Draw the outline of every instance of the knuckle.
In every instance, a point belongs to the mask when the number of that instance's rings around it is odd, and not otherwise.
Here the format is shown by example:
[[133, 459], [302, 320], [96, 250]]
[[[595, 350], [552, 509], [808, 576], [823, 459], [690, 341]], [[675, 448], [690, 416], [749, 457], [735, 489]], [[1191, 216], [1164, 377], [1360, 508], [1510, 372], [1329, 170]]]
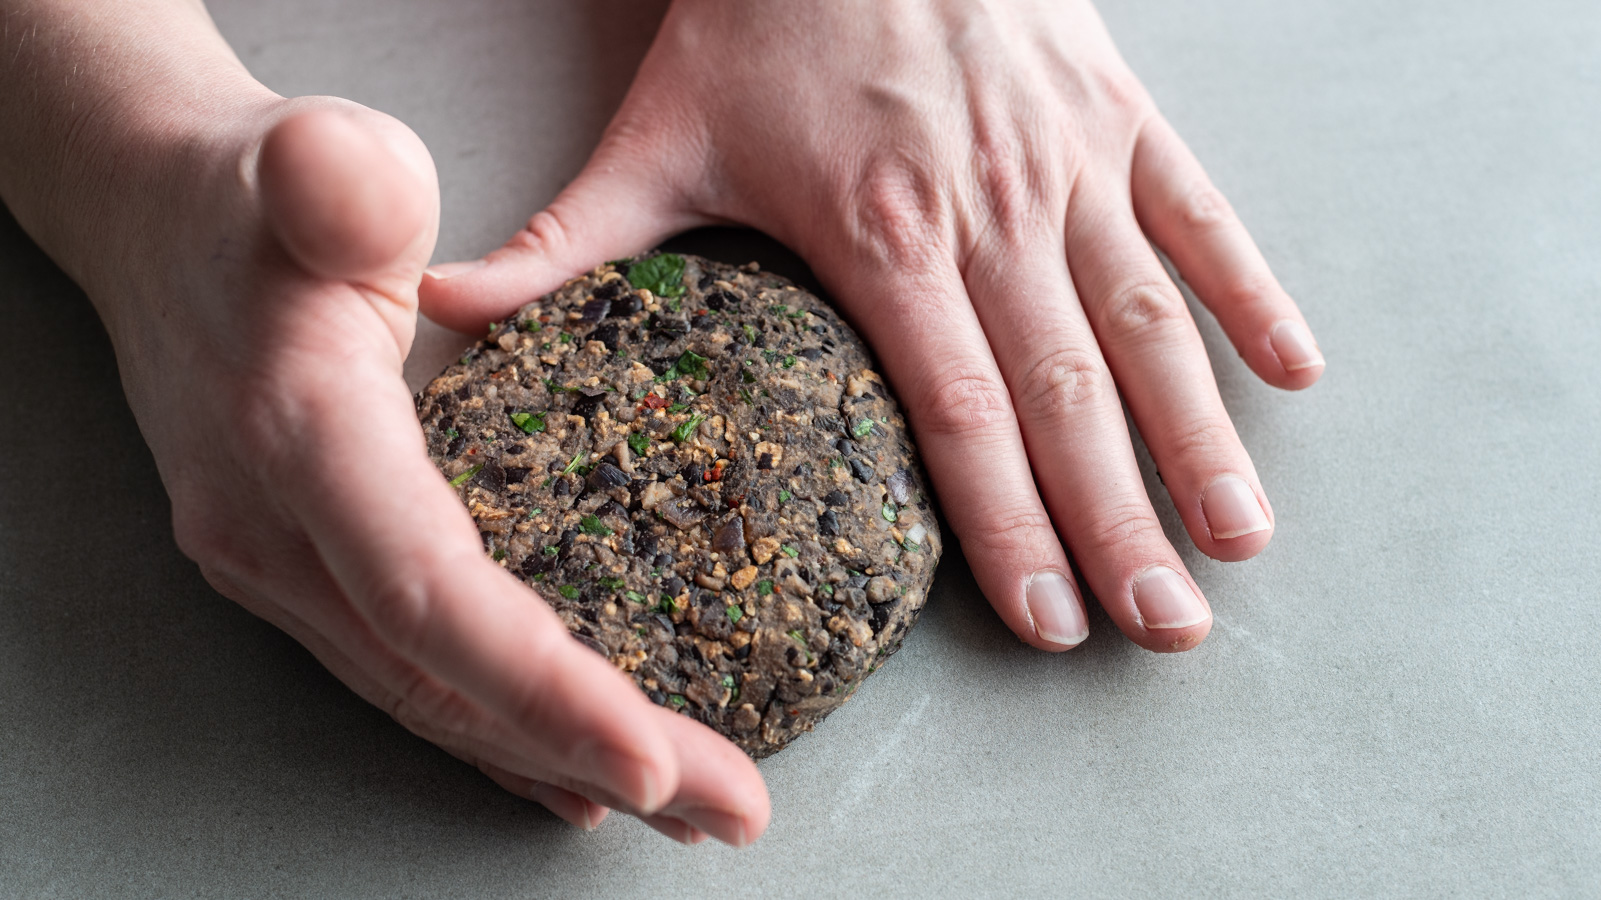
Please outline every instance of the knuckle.
[[1129, 285], [1117, 290], [1100, 305], [1098, 316], [1101, 334], [1109, 341], [1119, 342], [1139, 339], [1168, 330], [1187, 321], [1189, 313], [1182, 296], [1171, 285], [1143, 282]]
[[1230, 225], [1236, 221], [1234, 211], [1222, 193], [1213, 185], [1206, 183], [1196, 186], [1182, 195], [1178, 202], [1178, 216], [1190, 228], [1207, 230]]
[[1234, 428], [1225, 421], [1205, 419], [1186, 424], [1170, 433], [1166, 438], [1171, 454], [1182, 458], [1213, 457], [1227, 450], [1230, 446], [1239, 443]]
[[365, 600], [364, 616], [377, 634], [403, 658], [416, 659], [425, 648], [435, 614], [434, 606], [422, 580], [395, 575], [368, 586], [361, 592]]
[[414, 733], [436, 743], [445, 736], [469, 736], [477, 713], [461, 695], [421, 670], [413, 670], [399, 693], [390, 700], [386, 711], [394, 720]]
[[1085, 539], [1094, 555], [1105, 558], [1114, 557], [1122, 552], [1159, 545], [1165, 542], [1165, 537], [1148, 504], [1125, 502], [1094, 514], [1086, 522]]
[[1090, 91], [1105, 104], [1117, 109], [1136, 110], [1145, 108], [1150, 102], [1145, 88], [1133, 71], [1125, 66], [1116, 65], [1108, 67], [1095, 69], [1088, 77]]
[[919, 175], [913, 166], [898, 162], [869, 167], [858, 187], [859, 196], [855, 212], [855, 225], [862, 242], [890, 266], [901, 268], [924, 268], [938, 258], [940, 250], [944, 244], [941, 207], [938, 191], [927, 177]]
[[1020, 402], [1028, 409], [1035, 410], [1053, 420], [1071, 418], [1086, 408], [1105, 399], [1112, 390], [1110, 374], [1096, 354], [1077, 347], [1061, 347], [1048, 353], [1027, 370], [1020, 383]]
[[1033, 555], [1043, 544], [1055, 541], [1053, 526], [1045, 512], [1035, 504], [1009, 506], [996, 511], [987, 511], [984, 520], [970, 527], [971, 535], [962, 536], [964, 546], [972, 544], [983, 556], [1001, 558], [1020, 555]]
[[926, 433], [941, 437], [970, 437], [1003, 428], [1012, 418], [1012, 409], [1004, 384], [991, 372], [976, 363], [967, 363], [947, 367], [939, 372], [923, 391], [918, 425]]

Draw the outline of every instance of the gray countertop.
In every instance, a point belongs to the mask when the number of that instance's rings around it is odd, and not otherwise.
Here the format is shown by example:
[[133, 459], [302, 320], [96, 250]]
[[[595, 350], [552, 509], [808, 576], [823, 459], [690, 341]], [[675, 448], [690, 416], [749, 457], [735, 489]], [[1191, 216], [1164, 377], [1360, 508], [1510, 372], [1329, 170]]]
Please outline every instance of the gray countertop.
[[[1225, 566], [1195, 553], [1162, 493], [1157, 507], [1217, 612], [1212, 636], [1193, 653], [1161, 657], [1133, 648], [1097, 610], [1087, 645], [1051, 657], [1018, 644], [989, 610], [958, 553], [942, 566], [925, 619], [897, 656], [816, 732], [761, 765], [775, 803], [771, 831], [753, 848], [679, 847], [618, 815], [587, 836], [500, 789], [355, 698], [291, 640], [214, 593], [171, 541], [168, 502], [121, 393], [109, 345], [83, 296], [7, 218], [0, 219], [0, 897], [703, 897], [732, 888], [752, 896], [1601, 896], [1601, 687], [1598, 540], [1601, 522], [1601, 7], [1592, 1], [1466, 2], [1114, 0], [1102, 9], [1126, 56], [1239, 210], [1318, 333], [1330, 367], [1316, 389], [1290, 396], [1259, 385], [1200, 312], [1222, 392], [1275, 504], [1278, 536], [1258, 560]], [[215, 16], [250, 68], [280, 93], [339, 93], [400, 116], [428, 141], [441, 171], [445, 207], [439, 260], [474, 256], [496, 245], [576, 172], [625, 89], [664, 4], [511, 0], [214, 0]], [[786, 263], [783, 251], [747, 235], [703, 232], [682, 242], [705, 253]], [[424, 378], [455, 338], [435, 332], [411, 372]]]

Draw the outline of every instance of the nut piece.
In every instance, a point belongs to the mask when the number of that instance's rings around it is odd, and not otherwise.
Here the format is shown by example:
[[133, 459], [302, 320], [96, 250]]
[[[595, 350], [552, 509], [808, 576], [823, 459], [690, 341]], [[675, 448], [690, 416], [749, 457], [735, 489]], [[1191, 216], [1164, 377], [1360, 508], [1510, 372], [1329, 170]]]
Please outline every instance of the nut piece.
[[753, 543], [750, 547], [751, 556], [757, 564], [765, 564], [777, 553], [781, 546], [778, 540], [771, 537], [764, 537]]

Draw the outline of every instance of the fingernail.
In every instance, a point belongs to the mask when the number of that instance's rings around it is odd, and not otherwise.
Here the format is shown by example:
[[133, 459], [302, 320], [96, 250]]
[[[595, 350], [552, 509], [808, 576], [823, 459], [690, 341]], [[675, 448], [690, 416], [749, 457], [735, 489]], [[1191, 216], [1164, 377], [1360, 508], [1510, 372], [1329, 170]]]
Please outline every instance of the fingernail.
[[1287, 372], [1325, 365], [1325, 361], [1313, 338], [1304, 325], [1294, 320], [1283, 320], [1276, 324], [1269, 333], [1272, 346], [1282, 365]]
[[479, 259], [470, 261], [442, 263], [425, 269], [425, 274], [436, 280], [444, 280], [482, 268], [487, 264], [486, 260]]
[[1088, 637], [1088, 626], [1082, 605], [1072, 585], [1062, 573], [1054, 570], [1043, 570], [1032, 575], [1026, 588], [1026, 602], [1029, 614], [1037, 634], [1043, 640], [1066, 646], [1076, 646]]
[[1133, 591], [1135, 604], [1147, 629], [1174, 629], [1188, 627], [1207, 621], [1209, 612], [1184, 578], [1170, 568], [1158, 565], [1144, 573], [1135, 584]]
[[1269, 529], [1270, 524], [1253, 490], [1243, 479], [1234, 475], [1226, 475], [1216, 479], [1204, 490], [1201, 502], [1203, 513], [1212, 537], [1219, 540], [1235, 538]]
[[601, 748], [593, 751], [590, 764], [591, 780], [636, 807], [641, 814], [651, 814], [660, 808], [666, 798], [661, 797], [659, 783], [652, 766], [631, 755], [608, 749]]
[[692, 807], [683, 810], [678, 814], [680, 818], [694, 827], [707, 833], [725, 843], [738, 848], [746, 846], [748, 842], [744, 817], [722, 810], [705, 807]]

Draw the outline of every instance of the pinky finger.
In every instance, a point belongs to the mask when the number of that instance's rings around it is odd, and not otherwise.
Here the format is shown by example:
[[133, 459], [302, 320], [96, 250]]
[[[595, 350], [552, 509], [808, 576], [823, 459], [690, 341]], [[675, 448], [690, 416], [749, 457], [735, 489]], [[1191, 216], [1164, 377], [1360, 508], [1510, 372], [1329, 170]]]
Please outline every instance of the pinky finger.
[[548, 783], [537, 781], [488, 763], [480, 762], [477, 767], [494, 782], [514, 794], [534, 800], [565, 821], [585, 831], [591, 831], [607, 816], [608, 808], [572, 792]]
[[1215, 316], [1247, 364], [1267, 383], [1286, 389], [1302, 389], [1318, 381], [1326, 362], [1300, 312], [1271, 272], [1264, 257], [1222, 194], [1217, 190], [1198, 161], [1165, 119], [1155, 115], [1141, 134], [1135, 152], [1132, 177], [1133, 204], [1143, 231], [1168, 255], [1197, 296]]

